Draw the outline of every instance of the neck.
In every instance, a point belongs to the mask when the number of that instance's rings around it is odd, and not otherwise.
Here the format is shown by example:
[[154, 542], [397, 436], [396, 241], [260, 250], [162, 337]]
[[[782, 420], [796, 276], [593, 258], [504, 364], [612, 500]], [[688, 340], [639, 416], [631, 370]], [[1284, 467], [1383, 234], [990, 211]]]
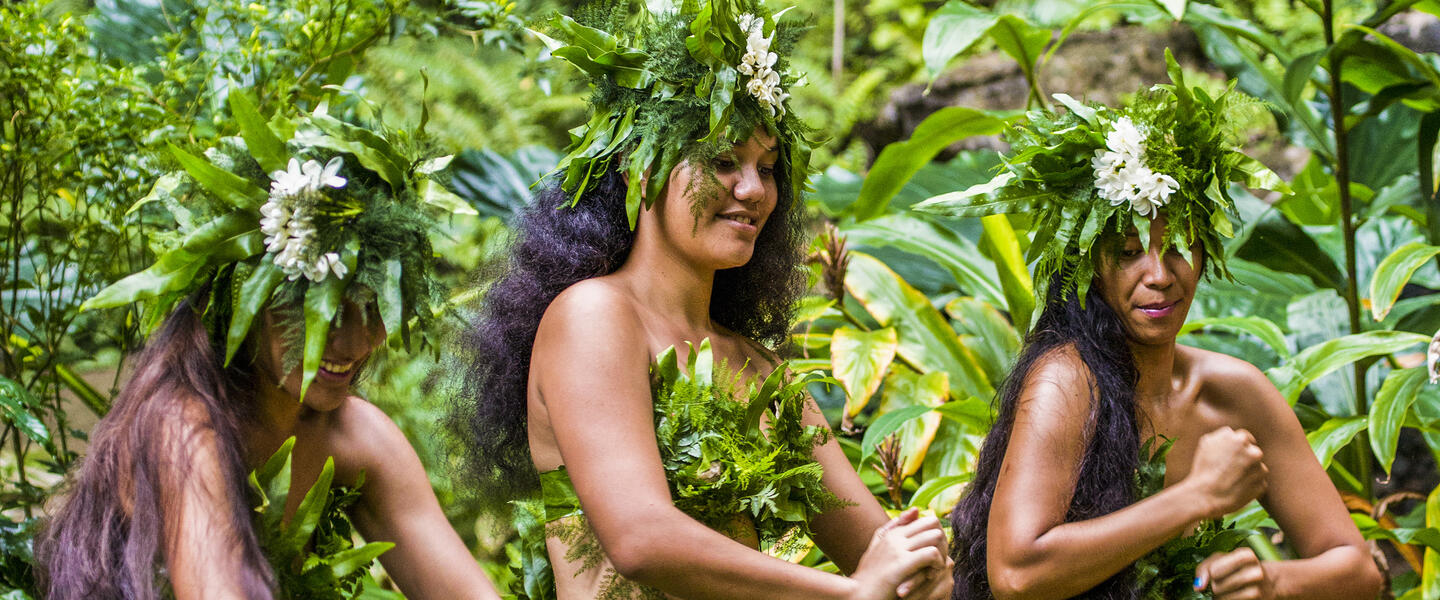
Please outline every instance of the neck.
[[1168, 344], [1148, 345], [1132, 343], [1130, 345], [1139, 377], [1135, 392], [1136, 405], [1147, 408], [1162, 404], [1168, 400], [1173, 386], [1173, 377], [1175, 365], [1175, 343], [1172, 339]]
[[289, 393], [269, 376], [261, 374], [255, 400], [256, 411], [253, 420], [242, 425], [248, 462], [258, 464], [268, 459], [280, 446], [285, 440], [295, 434], [298, 424], [306, 409], [300, 401]]
[[693, 331], [706, 332], [714, 328], [710, 316], [710, 306], [713, 289], [715, 270], [699, 266], [687, 261], [677, 252], [661, 243], [657, 236], [646, 235], [644, 230], [637, 233], [635, 243], [626, 261], [615, 273], [625, 279], [645, 304], [663, 314], [680, 316], [685, 326]]

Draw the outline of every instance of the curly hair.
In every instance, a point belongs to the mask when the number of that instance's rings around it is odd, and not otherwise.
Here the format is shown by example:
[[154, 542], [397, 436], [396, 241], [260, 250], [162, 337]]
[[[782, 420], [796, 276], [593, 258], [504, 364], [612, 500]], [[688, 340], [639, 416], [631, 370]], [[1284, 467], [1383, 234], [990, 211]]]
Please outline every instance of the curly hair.
[[[577, 203], [553, 181], [517, 216], [508, 259], [501, 266], [499, 275], [480, 278], [490, 281], [473, 324], [460, 335], [456, 363], [461, 379], [450, 417], [450, 429], [464, 455], [464, 469], [473, 489], [486, 504], [495, 505], [533, 492], [539, 486], [527, 442], [527, 386], [532, 347], [541, 317], [557, 295], [579, 281], [612, 273], [626, 261], [636, 236], [629, 227], [625, 210], [626, 184], [621, 174], [612, 168]], [[795, 304], [805, 289], [802, 206], [793, 199], [788, 163], [775, 165], [779, 201], [758, 236], [751, 260], [745, 265], [716, 272], [710, 310], [712, 320], [747, 338], [778, 348], [787, 338]]]

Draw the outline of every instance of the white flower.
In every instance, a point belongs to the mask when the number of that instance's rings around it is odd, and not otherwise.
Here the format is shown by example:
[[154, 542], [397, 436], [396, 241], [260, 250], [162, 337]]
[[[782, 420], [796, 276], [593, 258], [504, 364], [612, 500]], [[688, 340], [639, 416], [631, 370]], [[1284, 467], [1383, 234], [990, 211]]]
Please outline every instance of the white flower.
[[270, 194], [271, 198], [296, 195], [301, 193], [307, 186], [309, 179], [303, 172], [300, 162], [292, 157], [288, 164], [287, 170], [278, 170], [271, 173], [272, 184]]
[[747, 35], [747, 49], [736, 69], [740, 73], [749, 76], [750, 80], [746, 84], [746, 90], [771, 116], [784, 115], [783, 102], [790, 97], [780, 87], [780, 75], [772, 69], [778, 60], [778, 54], [769, 51], [773, 40], [773, 34], [769, 37], [764, 36], [764, 23], [763, 19], [747, 12], [739, 17], [739, 26]]
[[1112, 131], [1106, 136], [1106, 149], [1095, 151], [1090, 163], [1095, 173], [1095, 186], [1100, 197], [1114, 206], [1129, 202], [1133, 210], [1143, 216], [1149, 216], [1167, 203], [1170, 197], [1178, 188], [1178, 182], [1168, 175], [1151, 170], [1144, 162], [1144, 133], [1127, 117], [1121, 117], [1114, 122]]
[[1128, 117], [1120, 117], [1114, 124], [1114, 129], [1106, 138], [1107, 147], [1114, 151], [1134, 156], [1143, 156], [1144, 151], [1143, 147], [1145, 136]]
[[335, 252], [314, 256], [320, 251], [313, 247], [313, 241], [318, 233], [312, 221], [313, 203], [325, 187], [340, 189], [348, 182], [337, 174], [343, 167], [343, 158], [337, 155], [323, 165], [316, 160], [308, 160], [303, 163], [292, 157], [285, 170], [271, 172], [272, 183], [268, 200], [261, 207], [260, 229], [265, 236], [266, 251], [274, 255], [272, 260], [292, 282], [302, 276], [313, 282], [321, 281], [332, 272], [342, 279], [348, 271]]
[[744, 13], [739, 17], [738, 22], [740, 29], [749, 35], [757, 31], [763, 32], [763, 19], [751, 13]]

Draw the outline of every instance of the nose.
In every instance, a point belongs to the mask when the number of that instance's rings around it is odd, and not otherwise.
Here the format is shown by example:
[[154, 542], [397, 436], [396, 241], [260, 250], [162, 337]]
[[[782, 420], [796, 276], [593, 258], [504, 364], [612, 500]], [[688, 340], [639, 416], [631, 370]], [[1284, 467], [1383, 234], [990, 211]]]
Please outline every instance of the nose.
[[1143, 266], [1142, 283], [1148, 287], [1155, 289], [1166, 289], [1175, 282], [1175, 275], [1165, 259], [1166, 253], [1160, 244], [1153, 244], [1143, 257]]
[[738, 200], [748, 205], [758, 204], [764, 197], [765, 192], [764, 185], [757, 166], [748, 165], [737, 171], [737, 178], [732, 189], [733, 196]]

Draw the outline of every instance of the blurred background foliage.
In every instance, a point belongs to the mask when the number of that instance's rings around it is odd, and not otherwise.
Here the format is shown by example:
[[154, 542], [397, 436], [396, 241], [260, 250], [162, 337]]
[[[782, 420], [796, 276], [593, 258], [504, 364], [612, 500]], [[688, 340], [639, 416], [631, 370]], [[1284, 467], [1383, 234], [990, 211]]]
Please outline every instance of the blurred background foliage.
[[[1287, 396], [1388, 576], [1387, 597], [1440, 599], [1440, 386], [1430, 382], [1425, 352], [1440, 353], [1440, 216], [1434, 161], [1440, 114], [1440, 5], [1436, 0], [927, 0], [830, 0], [802, 3], [813, 27], [790, 59], [810, 84], [795, 90], [794, 107], [825, 134], [807, 207], [815, 234], [810, 263], [812, 294], [803, 301], [788, 354], [801, 369], [826, 371], [840, 384], [812, 388], [857, 468], [884, 505], [945, 514], [962, 494], [992, 415], [992, 397], [1034, 316], [1033, 286], [1022, 258], [1032, 233], [1025, 216], [956, 220], [908, 212], [909, 204], [986, 181], [999, 160], [999, 130], [1059, 93], [1111, 103], [1164, 78], [1163, 48], [1172, 48], [1193, 83], [1218, 92], [1229, 78], [1266, 103], [1243, 126], [1242, 144], [1291, 182], [1293, 195], [1259, 197], [1235, 188], [1247, 224], [1227, 246], [1235, 281], [1203, 281], [1182, 341], [1254, 362]], [[235, 130], [224, 108], [228, 89], [252, 87], [265, 112], [293, 106], [425, 132], [438, 153], [453, 153], [448, 185], [481, 213], [451, 220], [435, 259], [458, 307], [484, 295], [475, 278], [505, 252], [509, 219], [585, 117], [583, 84], [526, 31], [555, 11], [573, 12], [581, 0], [125, 0], [24, 0], [0, 3], [0, 372], [0, 593], [29, 586], [28, 534], [118, 387], [146, 316], [130, 310], [78, 313], [84, 298], [151, 260], [148, 241], [168, 216], [156, 204], [129, 210], [172, 165], [157, 149], [167, 142], [199, 147]], [[362, 388], [415, 443], [453, 524], [502, 588], [525, 598], [525, 580], [509, 515], [484, 515], [450, 470], [458, 459], [437, 429], [448, 403], [435, 352], [382, 356]], [[1254, 505], [1233, 518], [1274, 528]], [[789, 558], [833, 570], [813, 548]]]

